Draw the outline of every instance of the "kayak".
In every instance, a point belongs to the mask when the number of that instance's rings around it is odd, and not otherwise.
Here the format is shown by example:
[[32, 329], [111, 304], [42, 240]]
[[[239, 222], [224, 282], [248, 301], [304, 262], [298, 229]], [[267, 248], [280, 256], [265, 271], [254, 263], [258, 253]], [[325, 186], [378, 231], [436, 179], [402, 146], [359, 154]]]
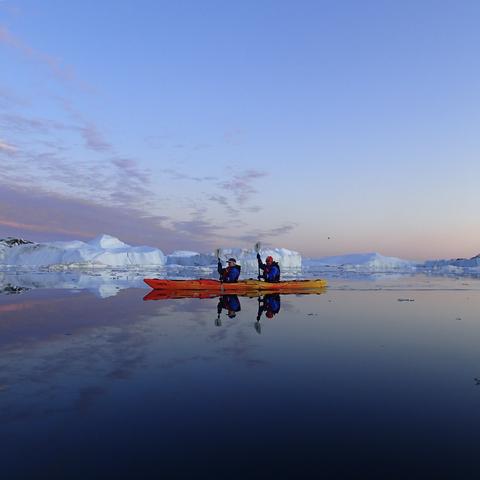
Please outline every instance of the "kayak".
[[[162, 300], [175, 299], [190, 298], [203, 299], [219, 297], [226, 295], [234, 295], [244, 297], [255, 298], [271, 294], [278, 294], [279, 291], [271, 290], [251, 291], [225, 292], [206, 290], [181, 290], [153, 289], [143, 298], [144, 301], [155, 300]], [[284, 289], [279, 292], [283, 295], [293, 294], [298, 295], [307, 295], [314, 294], [319, 295], [325, 293], [326, 289], [324, 286], [319, 288], [313, 288], [298, 290], [292, 290]]]
[[326, 280], [319, 279], [311, 280], [298, 280], [284, 281], [273, 283], [252, 279], [243, 280], [233, 283], [224, 283], [217, 280], [208, 279], [188, 280], [145, 279], [145, 283], [155, 290], [183, 292], [186, 291], [206, 291], [218, 294], [230, 293], [237, 294], [252, 292], [260, 292], [267, 291], [276, 293], [281, 292], [295, 293], [310, 290], [324, 289], [327, 285]]

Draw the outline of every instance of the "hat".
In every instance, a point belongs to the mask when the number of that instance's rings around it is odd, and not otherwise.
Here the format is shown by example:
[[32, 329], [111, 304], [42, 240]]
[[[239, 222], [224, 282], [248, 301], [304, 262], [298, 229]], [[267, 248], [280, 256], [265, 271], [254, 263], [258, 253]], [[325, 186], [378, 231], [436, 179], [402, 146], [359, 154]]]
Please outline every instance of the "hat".
[[231, 262], [236, 263], [236, 259], [234, 258], [230, 258], [229, 257], [228, 262]]
[[266, 313], [266, 317], [270, 319], [272, 319], [274, 317], [274, 313], [271, 311], [267, 311]]
[[273, 257], [271, 256], [267, 256], [266, 259], [266, 263], [270, 263], [273, 262]]

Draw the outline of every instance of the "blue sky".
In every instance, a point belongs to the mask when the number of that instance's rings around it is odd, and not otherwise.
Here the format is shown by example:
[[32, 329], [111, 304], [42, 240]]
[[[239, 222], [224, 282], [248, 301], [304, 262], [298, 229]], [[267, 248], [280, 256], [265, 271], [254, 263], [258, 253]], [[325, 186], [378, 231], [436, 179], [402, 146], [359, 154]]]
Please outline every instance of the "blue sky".
[[373, 251], [415, 259], [474, 255], [480, 252], [478, 212], [480, 86], [480, 3], [472, 1], [281, 1], [76, 2], [0, 1], [0, 235], [19, 235], [36, 240], [89, 237], [105, 231], [131, 243], [155, 245], [167, 252], [177, 248], [208, 250], [220, 246], [249, 246], [256, 241], [294, 249], [311, 256]]

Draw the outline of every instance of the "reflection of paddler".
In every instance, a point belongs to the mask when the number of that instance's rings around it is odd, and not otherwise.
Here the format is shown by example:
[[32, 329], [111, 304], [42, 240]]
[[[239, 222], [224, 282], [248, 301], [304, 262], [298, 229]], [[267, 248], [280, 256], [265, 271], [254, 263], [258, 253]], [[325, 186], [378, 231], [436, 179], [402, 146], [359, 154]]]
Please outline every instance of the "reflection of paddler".
[[279, 294], [266, 294], [263, 298], [259, 296], [258, 303], [258, 307], [257, 322], [259, 321], [263, 312], [265, 312], [265, 316], [270, 319], [271, 319], [280, 311], [281, 303]]
[[220, 319], [220, 317], [222, 310], [226, 310], [227, 316], [230, 318], [234, 318], [237, 312], [241, 311], [241, 306], [237, 295], [225, 295], [219, 298], [217, 308], [217, 315], [218, 313], [217, 319]]

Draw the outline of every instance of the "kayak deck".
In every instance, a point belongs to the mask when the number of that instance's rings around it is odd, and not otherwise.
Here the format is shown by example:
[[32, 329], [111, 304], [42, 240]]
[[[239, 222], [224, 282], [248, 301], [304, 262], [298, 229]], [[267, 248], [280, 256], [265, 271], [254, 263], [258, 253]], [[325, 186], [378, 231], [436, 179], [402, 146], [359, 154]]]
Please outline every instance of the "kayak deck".
[[217, 280], [208, 279], [188, 280], [145, 279], [145, 283], [155, 290], [182, 292], [187, 291], [207, 291], [213, 293], [236, 293], [265, 291], [278, 292], [288, 291], [290, 293], [300, 292], [308, 290], [324, 289], [327, 285], [326, 280], [319, 279], [309, 280], [298, 280], [284, 281], [273, 283], [250, 279], [239, 281], [235, 283], [224, 283]]

